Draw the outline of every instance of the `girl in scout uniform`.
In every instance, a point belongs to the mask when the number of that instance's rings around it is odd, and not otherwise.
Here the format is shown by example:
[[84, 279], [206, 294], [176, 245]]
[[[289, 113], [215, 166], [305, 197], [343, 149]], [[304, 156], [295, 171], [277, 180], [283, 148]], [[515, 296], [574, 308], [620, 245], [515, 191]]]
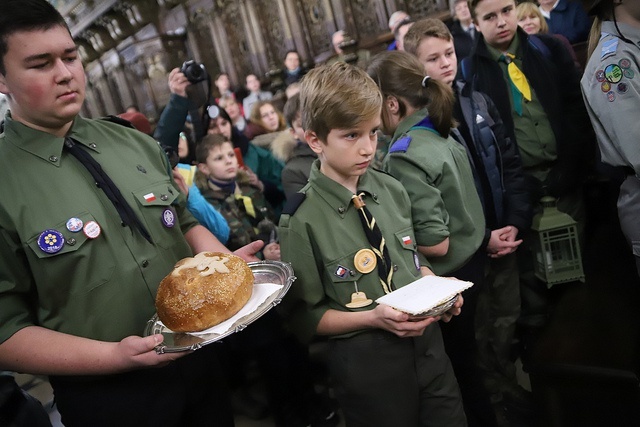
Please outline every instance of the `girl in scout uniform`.
[[476, 303], [484, 272], [485, 255], [479, 249], [484, 238], [485, 220], [482, 205], [477, 192], [468, 152], [465, 148], [464, 141], [455, 128], [452, 132], [454, 95], [450, 87], [425, 75], [424, 65], [414, 56], [404, 52], [383, 52], [374, 59], [368, 70], [370, 76], [378, 83], [384, 98], [382, 118], [384, 132], [394, 135], [382, 167], [403, 184], [411, 200], [413, 223], [418, 249], [430, 261], [434, 274], [453, 277], [474, 282], [474, 286], [463, 293], [466, 302], [464, 312], [450, 323], [442, 327], [445, 345], [459, 383], [468, 419], [480, 425], [490, 426], [496, 423], [487, 394], [484, 390], [481, 373], [477, 367], [474, 320]]
[[[365, 72], [349, 64], [340, 62], [313, 69], [304, 77], [300, 94], [302, 121], [307, 143], [319, 157], [312, 167], [308, 184], [291, 198], [281, 217], [279, 228], [282, 258], [293, 266], [297, 279], [282, 303], [290, 326], [302, 341], [309, 341], [315, 334], [329, 336], [329, 367], [335, 392], [348, 426], [466, 426], [466, 421], [457, 385], [449, 359], [445, 354], [437, 319], [432, 317], [411, 322], [408, 315], [385, 305], [377, 305], [374, 301], [389, 291], [406, 285], [430, 272], [422, 255], [417, 252], [409, 197], [400, 183], [388, 175], [368, 167], [373, 159], [376, 149], [382, 99], [379, 90]], [[374, 225], [365, 228], [364, 215]]]
[[618, 212], [622, 230], [632, 248], [638, 273], [640, 276], [640, 226], [638, 220], [640, 212], [640, 146], [638, 140], [640, 133], [640, 122], [636, 119], [640, 104], [640, 11], [635, 1], [592, 0], [590, 13], [596, 16], [589, 40], [589, 50], [590, 56], [581, 81], [581, 85], [588, 112], [596, 134], [602, 161], [607, 164], [622, 168], [627, 176], [621, 186], [618, 201]]

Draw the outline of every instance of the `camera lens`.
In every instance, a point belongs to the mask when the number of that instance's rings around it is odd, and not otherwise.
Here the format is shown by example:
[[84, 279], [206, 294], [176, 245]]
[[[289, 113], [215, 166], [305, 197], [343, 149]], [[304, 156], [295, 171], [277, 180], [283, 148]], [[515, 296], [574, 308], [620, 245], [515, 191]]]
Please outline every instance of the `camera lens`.
[[191, 83], [197, 83], [206, 80], [207, 74], [203, 64], [196, 63], [194, 60], [190, 60], [184, 62], [182, 66], [181, 71], [185, 76]]
[[189, 80], [194, 80], [198, 81], [201, 80], [204, 75], [204, 70], [197, 65], [193, 64], [188, 68], [187, 72]]

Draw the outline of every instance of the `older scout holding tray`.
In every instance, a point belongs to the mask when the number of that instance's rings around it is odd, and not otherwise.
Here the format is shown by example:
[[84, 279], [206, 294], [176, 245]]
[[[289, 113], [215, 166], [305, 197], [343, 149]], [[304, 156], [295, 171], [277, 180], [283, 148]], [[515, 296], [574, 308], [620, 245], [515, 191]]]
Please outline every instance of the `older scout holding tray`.
[[[186, 200], [168, 174], [167, 156], [153, 139], [136, 130], [102, 120], [84, 119], [78, 115], [85, 96], [85, 75], [76, 47], [63, 17], [46, 0], [3, 0], [0, 18], [0, 92], [8, 96], [9, 106], [0, 140], [0, 283], [0, 369], [49, 375], [64, 426], [166, 426], [214, 424], [218, 426], [234, 425], [214, 346], [191, 353], [157, 354], [153, 348], [162, 341], [162, 336], [138, 337], [155, 308], [154, 300], [158, 284], [178, 260], [201, 251], [229, 251], [186, 211]], [[239, 250], [248, 261], [257, 259], [251, 255], [263, 242]]]

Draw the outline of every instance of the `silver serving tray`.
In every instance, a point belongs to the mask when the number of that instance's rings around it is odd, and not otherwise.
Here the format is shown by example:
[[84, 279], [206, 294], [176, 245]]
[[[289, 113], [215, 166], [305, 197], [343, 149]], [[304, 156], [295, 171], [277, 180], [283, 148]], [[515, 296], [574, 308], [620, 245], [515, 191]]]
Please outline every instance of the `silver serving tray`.
[[258, 284], [265, 283], [272, 283], [283, 285], [281, 291], [273, 295], [262, 304], [252, 313], [237, 320], [229, 331], [223, 334], [195, 334], [174, 332], [165, 326], [161, 324], [156, 314], [148, 321], [143, 335], [147, 336], [155, 334], [162, 334], [165, 340], [154, 348], [158, 354], [174, 352], [192, 351], [214, 342], [218, 341], [236, 332], [240, 332], [280, 303], [296, 278], [290, 264], [278, 261], [261, 261], [248, 263], [254, 275], [254, 283]]

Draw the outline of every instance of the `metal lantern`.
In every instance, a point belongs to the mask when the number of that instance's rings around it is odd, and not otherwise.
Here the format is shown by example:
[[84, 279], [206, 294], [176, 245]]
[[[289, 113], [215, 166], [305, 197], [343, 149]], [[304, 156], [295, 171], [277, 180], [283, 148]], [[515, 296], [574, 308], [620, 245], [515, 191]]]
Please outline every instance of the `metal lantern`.
[[556, 206], [556, 198], [545, 196], [540, 200], [544, 210], [533, 218], [532, 229], [537, 234], [533, 236], [534, 271], [536, 276], [550, 287], [556, 284], [579, 280], [583, 282], [585, 278], [582, 264], [579, 240], [577, 233], [576, 221], [569, 215], [558, 210]]

